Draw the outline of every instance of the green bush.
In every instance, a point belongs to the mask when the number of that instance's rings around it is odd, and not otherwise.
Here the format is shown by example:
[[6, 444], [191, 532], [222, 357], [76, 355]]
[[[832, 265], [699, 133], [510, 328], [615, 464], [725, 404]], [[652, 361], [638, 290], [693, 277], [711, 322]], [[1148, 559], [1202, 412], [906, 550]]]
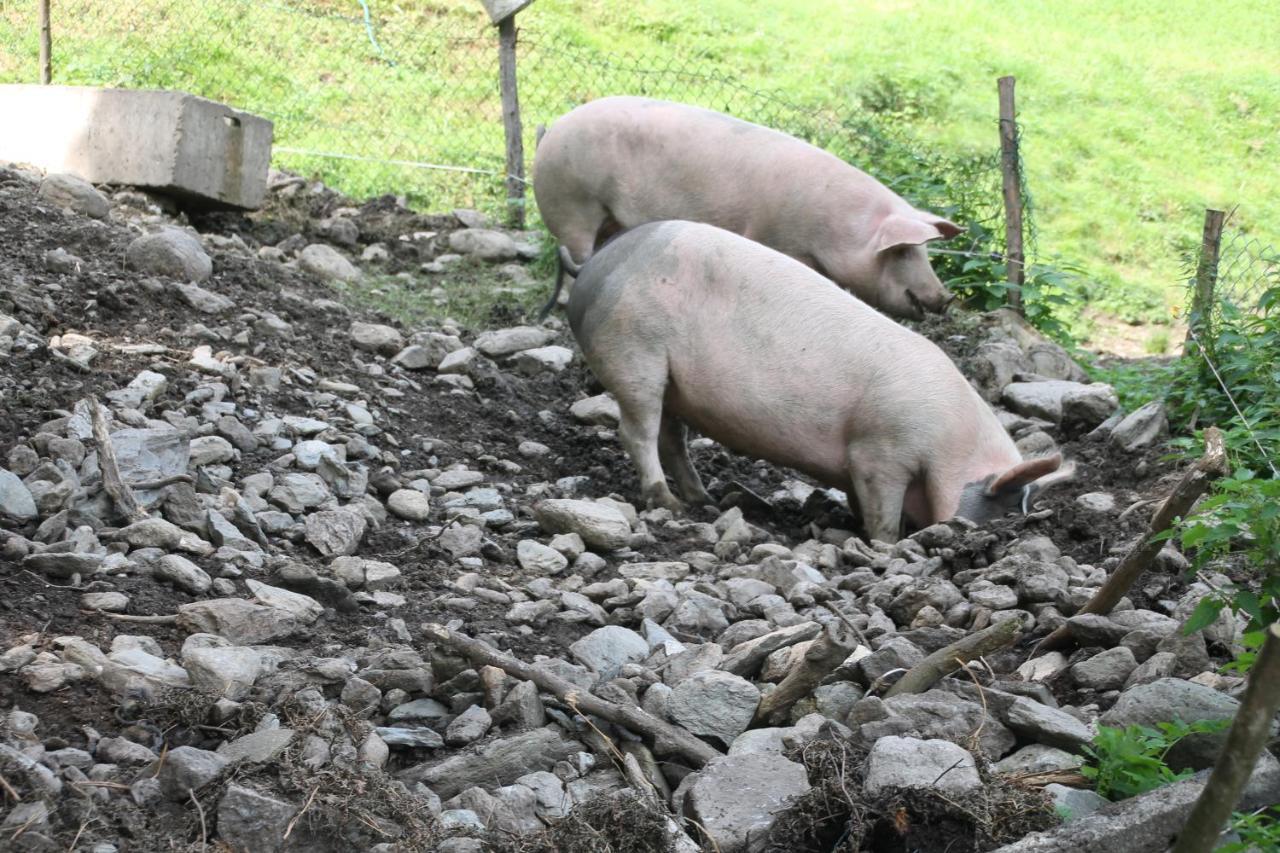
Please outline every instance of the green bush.
[[1225, 721], [1200, 721], [1193, 723], [1169, 722], [1159, 723], [1156, 728], [1134, 725], [1124, 728], [1101, 726], [1091, 744], [1082, 748], [1085, 763], [1080, 772], [1094, 783], [1097, 793], [1107, 799], [1120, 800], [1135, 796], [1191, 775], [1189, 770], [1174, 772], [1164, 759], [1171, 748], [1188, 735], [1220, 731], [1229, 724]]

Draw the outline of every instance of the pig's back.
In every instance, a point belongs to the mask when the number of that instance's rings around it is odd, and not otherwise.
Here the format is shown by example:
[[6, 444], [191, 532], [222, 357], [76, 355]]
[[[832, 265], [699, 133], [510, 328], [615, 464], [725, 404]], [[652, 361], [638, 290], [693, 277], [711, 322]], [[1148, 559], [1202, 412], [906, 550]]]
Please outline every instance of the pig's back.
[[[784, 252], [807, 254], [807, 246], [791, 246], [795, 223], [812, 219], [823, 206], [849, 213], [848, 205], [874, 193], [875, 180], [827, 152], [781, 132], [699, 107], [638, 97], [620, 96], [600, 99], [580, 106], [554, 123], [538, 148], [534, 189], [559, 184], [578, 195], [596, 197], [625, 228], [649, 222], [680, 219], [709, 223], [762, 241]], [[823, 237], [807, 231], [805, 242]], [[800, 181], [809, 189], [797, 191]]]

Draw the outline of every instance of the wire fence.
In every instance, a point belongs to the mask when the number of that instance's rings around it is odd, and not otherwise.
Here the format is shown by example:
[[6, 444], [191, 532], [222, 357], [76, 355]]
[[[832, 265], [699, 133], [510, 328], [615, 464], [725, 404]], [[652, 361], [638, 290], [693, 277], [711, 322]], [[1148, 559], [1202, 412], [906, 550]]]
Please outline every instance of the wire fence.
[[[356, 198], [395, 192], [419, 208], [475, 207], [493, 212], [504, 207], [505, 146], [498, 72], [497, 34], [477, 2], [449, 0], [433, 3], [396, 4], [379, 0], [167, 0], [61, 0], [53, 6], [54, 83], [180, 89], [265, 116], [275, 123], [274, 165], [315, 176]], [[728, 60], [705, 53], [668, 51], [639, 56], [596, 47], [574, 34], [557, 31], [542, 4], [530, 7], [518, 17], [518, 77], [526, 159], [532, 160], [536, 127], [591, 99], [612, 94], [646, 95], [698, 104], [779, 129], [827, 149], [870, 172], [915, 204], [970, 225], [968, 251], [999, 249], [1004, 237], [994, 92], [991, 149], [973, 154], [944, 156], [913, 137], [880, 111], [832, 95], [824, 101], [800, 100], [742, 84]], [[38, 81], [39, 36], [34, 3], [0, 4], [0, 82]]]
[[1280, 250], [1242, 232], [1232, 231], [1223, 242], [1219, 257], [1215, 289], [1219, 306], [1228, 305], [1240, 311], [1253, 312], [1266, 309], [1262, 299], [1267, 292], [1280, 289]]

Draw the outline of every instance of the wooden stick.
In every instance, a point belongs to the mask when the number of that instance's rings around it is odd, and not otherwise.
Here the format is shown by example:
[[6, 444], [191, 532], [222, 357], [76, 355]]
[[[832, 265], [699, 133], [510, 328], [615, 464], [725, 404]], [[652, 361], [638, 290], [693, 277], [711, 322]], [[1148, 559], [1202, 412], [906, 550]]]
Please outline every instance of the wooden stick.
[[810, 695], [823, 679], [841, 665], [853, 651], [855, 643], [851, 636], [846, 636], [840, 622], [828, 622], [824, 631], [807, 649], [799, 666], [792, 670], [775, 689], [763, 697], [757, 709], [753, 725], [779, 725], [796, 702]]
[[150, 516], [139, 506], [132, 492], [121, 477], [103, 409], [95, 398], [89, 397], [85, 401], [91, 415], [93, 436], [97, 445], [99, 467], [103, 480], [104, 488], [113, 500], [117, 508], [131, 523], [143, 520]]
[[999, 131], [1002, 155], [1001, 163], [1004, 207], [1006, 216], [1006, 252], [1007, 278], [1011, 286], [1007, 296], [1008, 305], [1023, 314], [1022, 287], [1024, 280], [1023, 226], [1020, 171], [1015, 104], [1015, 79], [1012, 75], [998, 78], [999, 112]]
[[961, 668], [968, 662], [1013, 644], [1020, 637], [1019, 619], [1012, 618], [1001, 621], [981, 631], [963, 638], [931, 654], [910, 669], [886, 692], [885, 697], [926, 692], [945, 676]]
[[525, 199], [524, 164], [522, 129], [517, 88], [516, 57], [517, 33], [514, 13], [498, 22], [500, 92], [506, 147], [506, 183], [508, 207], [508, 220], [511, 227], [523, 228], [525, 224]]
[[[1225, 449], [1221, 432], [1215, 426], [1204, 430], [1205, 451], [1202, 457], [1184, 476], [1154, 514], [1146, 534], [1126, 555], [1120, 564], [1078, 613], [1107, 615], [1154, 561], [1165, 542], [1155, 537], [1171, 526], [1179, 517], [1184, 517], [1213, 482], [1227, 472]], [[1069, 645], [1072, 640], [1069, 628], [1064, 624], [1041, 641], [1032, 653], [1032, 657]]]
[[42, 85], [49, 85], [52, 81], [52, 48], [51, 29], [50, 0], [39, 0], [39, 15], [40, 37], [39, 55], [40, 69], [40, 81]]
[[87, 615], [98, 615], [122, 621], [127, 621], [148, 624], [174, 624], [177, 620], [177, 614], [157, 615], [136, 615], [110, 612], [102, 610], [94, 609], [79, 611]]
[[475, 663], [494, 666], [519, 679], [531, 681], [540, 688], [553, 694], [575, 709], [601, 717], [651, 739], [659, 753], [680, 755], [698, 768], [722, 753], [683, 729], [665, 722], [636, 707], [620, 705], [606, 701], [545, 670], [539, 669], [467, 636], [435, 623], [423, 625], [422, 629], [427, 638], [460, 653]]
[[1217, 846], [1221, 833], [1253, 771], [1258, 758], [1269, 738], [1272, 721], [1280, 707], [1280, 624], [1272, 624], [1266, 631], [1266, 638], [1249, 675], [1247, 686], [1224, 745], [1211, 774], [1190, 814], [1172, 853], [1209, 853]]
[[1184, 355], [1190, 353], [1194, 335], [1209, 331], [1209, 321], [1212, 316], [1214, 293], [1218, 270], [1221, 239], [1225, 218], [1224, 211], [1206, 208], [1202, 236], [1202, 243], [1195, 278], [1195, 288], [1191, 310], [1188, 319], [1188, 330], [1184, 343]]

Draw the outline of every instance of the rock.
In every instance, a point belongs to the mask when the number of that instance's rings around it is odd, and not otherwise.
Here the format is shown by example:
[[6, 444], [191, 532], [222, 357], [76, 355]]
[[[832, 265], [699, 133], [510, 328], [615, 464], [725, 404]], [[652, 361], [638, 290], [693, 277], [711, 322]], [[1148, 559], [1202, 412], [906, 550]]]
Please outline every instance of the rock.
[[288, 472], [276, 477], [273, 485], [267, 494], [270, 500], [292, 514], [299, 514], [310, 508], [320, 505], [332, 497], [328, 487], [324, 480], [316, 474], [308, 473]]
[[1141, 684], [1145, 684], [1173, 676], [1177, 673], [1180, 661], [1177, 655], [1171, 652], [1156, 652], [1135, 668], [1124, 684], [1125, 689]]
[[443, 799], [448, 799], [477, 784], [494, 785], [512, 784], [518, 777], [539, 770], [550, 771], [558, 761], [566, 760], [584, 749], [583, 745], [566, 737], [555, 725], [531, 730], [510, 737], [491, 739], [480, 746], [435, 762], [410, 767], [398, 775], [405, 783], [422, 782]]
[[1057, 783], [1045, 785], [1044, 790], [1052, 799], [1055, 812], [1067, 823], [1087, 815], [1109, 804], [1109, 801], [1092, 791], [1068, 787]]
[[177, 283], [175, 288], [182, 299], [188, 306], [202, 313], [213, 315], [224, 313], [234, 309], [236, 304], [233, 300], [193, 284]]
[[492, 724], [492, 718], [488, 711], [479, 705], [472, 705], [454, 719], [447, 727], [444, 738], [445, 742], [452, 746], [464, 746], [478, 740], [488, 732]]
[[907, 670], [924, 660], [925, 654], [919, 647], [902, 637], [894, 637], [884, 642], [874, 653], [864, 657], [857, 662], [857, 668], [868, 685], [873, 684], [888, 673], [895, 670]]
[[472, 525], [456, 524], [445, 529], [436, 541], [456, 559], [479, 553], [484, 539], [484, 535], [481, 529]]
[[57, 579], [66, 579], [78, 574], [86, 578], [95, 574], [102, 568], [104, 557], [99, 554], [49, 551], [44, 553], [30, 554], [22, 560], [22, 568]]
[[294, 729], [281, 727], [256, 731], [230, 741], [223, 742], [217, 749], [218, 754], [231, 762], [264, 763], [275, 760], [294, 741], [295, 733]]
[[950, 741], [936, 739], [922, 740], [908, 737], [886, 736], [875, 741], [868, 756], [864, 788], [866, 794], [873, 797], [890, 788], [910, 789], [923, 788], [953, 793], [961, 793], [980, 788], [982, 784], [978, 774], [973, 756], [966, 750]]
[[668, 706], [668, 713], [672, 721], [697, 735], [718, 738], [726, 747], [750, 725], [760, 701], [760, 691], [754, 684], [738, 676], [723, 671], [708, 670], [695, 673], [674, 686]]
[[517, 353], [514, 359], [518, 371], [525, 375], [534, 376], [544, 372], [553, 373], [559, 373], [569, 366], [574, 356], [573, 351], [563, 346], [552, 345], [533, 348]]
[[387, 500], [388, 511], [403, 519], [418, 522], [426, 521], [429, 517], [431, 506], [429, 496], [416, 489], [399, 489], [392, 493]]
[[332, 242], [349, 247], [355, 247], [359, 241], [359, 228], [355, 222], [345, 216], [332, 216], [320, 220], [315, 223], [315, 230], [319, 235]]
[[[983, 755], [990, 760], [997, 760], [1015, 745], [1017, 739], [1004, 725], [989, 716], [979, 703], [959, 698], [951, 693], [936, 688], [925, 693], [900, 695], [884, 700], [881, 704], [886, 714], [883, 718], [861, 724], [860, 733], [864, 739], [871, 740], [888, 735], [895, 735], [924, 739], [944, 739], [956, 744], [969, 744], [975, 732], [980, 732], [978, 746]], [[854, 707], [852, 714], [856, 715], [863, 704], [873, 700], [864, 699]]]
[[96, 219], [106, 219], [110, 209], [110, 201], [90, 183], [77, 175], [66, 173], [49, 173], [41, 182], [39, 192], [40, 197], [56, 205]]
[[394, 746], [412, 748], [442, 748], [445, 744], [443, 738], [433, 729], [426, 727], [378, 727], [374, 730], [388, 746]]
[[1084, 724], [1066, 712], [1023, 697], [1018, 697], [1013, 702], [1004, 716], [1004, 722], [1012, 731], [1025, 738], [1067, 750], [1077, 750], [1092, 740], [1093, 732]]
[[699, 772], [687, 791], [684, 801], [684, 813], [706, 834], [714, 848], [722, 853], [744, 853], [753, 848], [750, 843], [767, 835], [777, 815], [793, 799], [806, 793], [811, 788], [804, 767], [777, 755], [756, 753], [726, 756], [714, 759]]
[[517, 544], [517, 559], [521, 567], [535, 576], [540, 577], [560, 574], [568, 565], [568, 558], [558, 551], [535, 540], [524, 539]]
[[190, 792], [196, 792], [219, 777], [224, 769], [230, 762], [226, 757], [217, 753], [189, 746], [181, 746], [167, 751], [158, 773], [161, 793], [170, 800], [188, 800]]
[[263, 655], [251, 647], [237, 646], [195, 648], [184, 650], [182, 661], [194, 687], [236, 701], [247, 698], [256, 680], [264, 671]]
[[1095, 647], [1110, 648], [1118, 645], [1123, 637], [1130, 633], [1130, 629], [1115, 622], [1104, 616], [1097, 614], [1078, 614], [1067, 619], [1068, 630], [1079, 646], [1086, 648]]
[[125, 263], [128, 268], [145, 274], [161, 276], [192, 283], [200, 283], [209, 278], [212, 272], [212, 262], [198, 239], [187, 232], [177, 228], [165, 228], [160, 231], [136, 237], [125, 250]]
[[253, 645], [285, 638], [300, 630], [304, 624], [286, 611], [237, 598], [223, 598], [189, 603], [178, 607], [178, 625], [189, 632], [210, 633], [220, 636], [237, 645]]
[[130, 599], [127, 595], [117, 592], [91, 592], [82, 594], [80, 601], [81, 607], [88, 610], [100, 610], [106, 612], [126, 612]]
[[[187, 473], [190, 457], [190, 442], [180, 431], [173, 429], [122, 429], [110, 434], [122, 478], [128, 483], [162, 479]], [[159, 395], [152, 392], [163, 393], [168, 381], [161, 377], [159, 381], [147, 380], [141, 375], [129, 384], [127, 406], [140, 409], [150, 404]], [[133, 491], [144, 508], [156, 504], [163, 494], [162, 490]]]
[[551, 499], [541, 501], [533, 507], [534, 515], [540, 526], [549, 533], [577, 533], [588, 546], [601, 550], [610, 551], [627, 547], [631, 537], [631, 525], [621, 511], [613, 507], [588, 501], [568, 499]]
[[598, 628], [572, 644], [570, 650], [576, 659], [596, 673], [603, 682], [615, 677], [624, 664], [642, 662], [649, 655], [649, 643], [635, 631], [615, 625]]
[[209, 465], [221, 464], [233, 461], [236, 457], [236, 452], [231, 443], [221, 436], [210, 435], [196, 438], [191, 441], [189, 446], [190, 460], [190, 465], [197, 468]]
[[719, 668], [730, 673], [745, 677], [754, 676], [766, 658], [775, 651], [806, 641], [815, 639], [821, 632], [821, 626], [815, 622], [803, 622], [767, 633], [761, 636], [738, 644], [723, 661]]
[[356, 321], [351, 324], [349, 331], [354, 346], [361, 350], [389, 355], [397, 353], [404, 345], [404, 339], [400, 332], [392, 327], [385, 325]]
[[246, 584], [251, 592], [260, 603], [286, 613], [303, 624], [310, 624], [323, 613], [323, 607], [310, 596], [262, 583], [251, 578], [246, 580]]
[[1078, 496], [1075, 501], [1076, 506], [1086, 512], [1107, 515], [1112, 514], [1116, 507], [1116, 501], [1112, 494], [1105, 492], [1090, 492]]
[[1014, 775], [1029, 773], [1053, 772], [1079, 767], [1082, 760], [1079, 755], [1054, 747], [1037, 744], [1032, 744], [1020, 749], [992, 765], [991, 769], [996, 773]]
[[204, 570], [180, 555], [168, 554], [153, 562], [153, 570], [156, 576], [170, 581], [180, 588], [194, 595], [206, 593], [212, 586], [212, 579]]
[[481, 228], [463, 228], [450, 233], [448, 243], [450, 249], [460, 254], [473, 256], [482, 260], [497, 262], [515, 260], [519, 255], [515, 241], [508, 235], [499, 231]]
[[1061, 424], [1064, 429], [1074, 434], [1080, 434], [1090, 431], [1102, 423], [1118, 409], [1119, 405], [1118, 397], [1112, 387], [1104, 383], [1093, 383], [1077, 389], [1069, 390], [1061, 396]]
[[326, 244], [315, 243], [307, 246], [298, 254], [298, 266], [305, 272], [321, 280], [337, 280], [346, 282], [355, 281], [361, 277], [361, 273], [350, 261], [334, 248]]
[[478, 362], [479, 354], [473, 347], [464, 347], [448, 353], [442, 357], [436, 369], [441, 375], [469, 374], [474, 368]]
[[151, 517], [131, 524], [119, 530], [116, 536], [134, 548], [158, 548], [166, 550], [181, 550], [201, 556], [211, 556], [215, 550], [212, 545], [194, 534], [184, 530], [161, 518]]
[[616, 428], [620, 421], [620, 409], [618, 404], [608, 393], [579, 400], [572, 404], [570, 408], [570, 415], [582, 423], [612, 428]]
[[[1128, 688], [1120, 696], [1113, 707], [1098, 719], [1101, 725], [1124, 727], [1131, 725], [1155, 726], [1159, 723], [1176, 720], [1186, 722], [1224, 720], [1232, 720], [1239, 706], [1237, 700], [1217, 691], [1193, 682], [1175, 678], [1165, 678]], [[1227, 735], [1226, 729], [1217, 733], [1191, 735], [1178, 743], [1167, 753], [1167, 763], [1176, 770], [1187, 768], [1200, 769], [1212, 766]]]
[[344, 509], [315, 512], [307, 516], [305, 523], [305, 539], [322, 555], [328, 557], [354, 554], [365, 534], [367, 523], [364, 517]]
[[38, 511], [31, 492], [18, 476], [7, 470], [0, 467], [0, 516], [22, 523], [38, 518]]
[[1040, 418], [1058, 424], [1064, 419], [1064, 397], [1071, 394], [1073, 399], [1095, 401], [1099, 395], [1110, 392], [1114, 400], [1114, 393], [1107, 385], [1087, 386], [1081, 383], [1063, 380], [1048, 380], [1036, 382], [1013, 382], [1003, 389], [1001, 401], [1013, 411], [1028, 417]]
[[1152, 445], [1159, 438], [1168, 434], [1169, 428], [1167, 415], [1163, 402], [1155, 401], [1146, 404], [1128, 415], [1112, 429], [1109, 439], [1111, 443], [1125, 451], [1131, 452]]
[[218, 804], [217, 813], [217, 828], [219, 841], [235, 850], [254, 851], [277, 851], [284, 845], [284, 835], [298, 807], [234, 783], [230, 783]]
[[1119, 646], [1102, 652], [1087, 660], [1072, 665], [1071, 672], [1077, 686], [1100, 691], [1120, 689], [1138, 664], [1131, 649], [1127, 647]]
[[489, 358], [499, 358], [542, 347], [555, 336], [550, 330], [534, 327], [522, 326], [484, 332], [477, 337], [474, 344], [476, 350]]
[[158, 756], [151, 749], [122, 737], [107, 737], [99, 740], [95, 753], [98, 760], [102, 762], [131, 766], [139, 766], [148, 764], [156, 760]]

